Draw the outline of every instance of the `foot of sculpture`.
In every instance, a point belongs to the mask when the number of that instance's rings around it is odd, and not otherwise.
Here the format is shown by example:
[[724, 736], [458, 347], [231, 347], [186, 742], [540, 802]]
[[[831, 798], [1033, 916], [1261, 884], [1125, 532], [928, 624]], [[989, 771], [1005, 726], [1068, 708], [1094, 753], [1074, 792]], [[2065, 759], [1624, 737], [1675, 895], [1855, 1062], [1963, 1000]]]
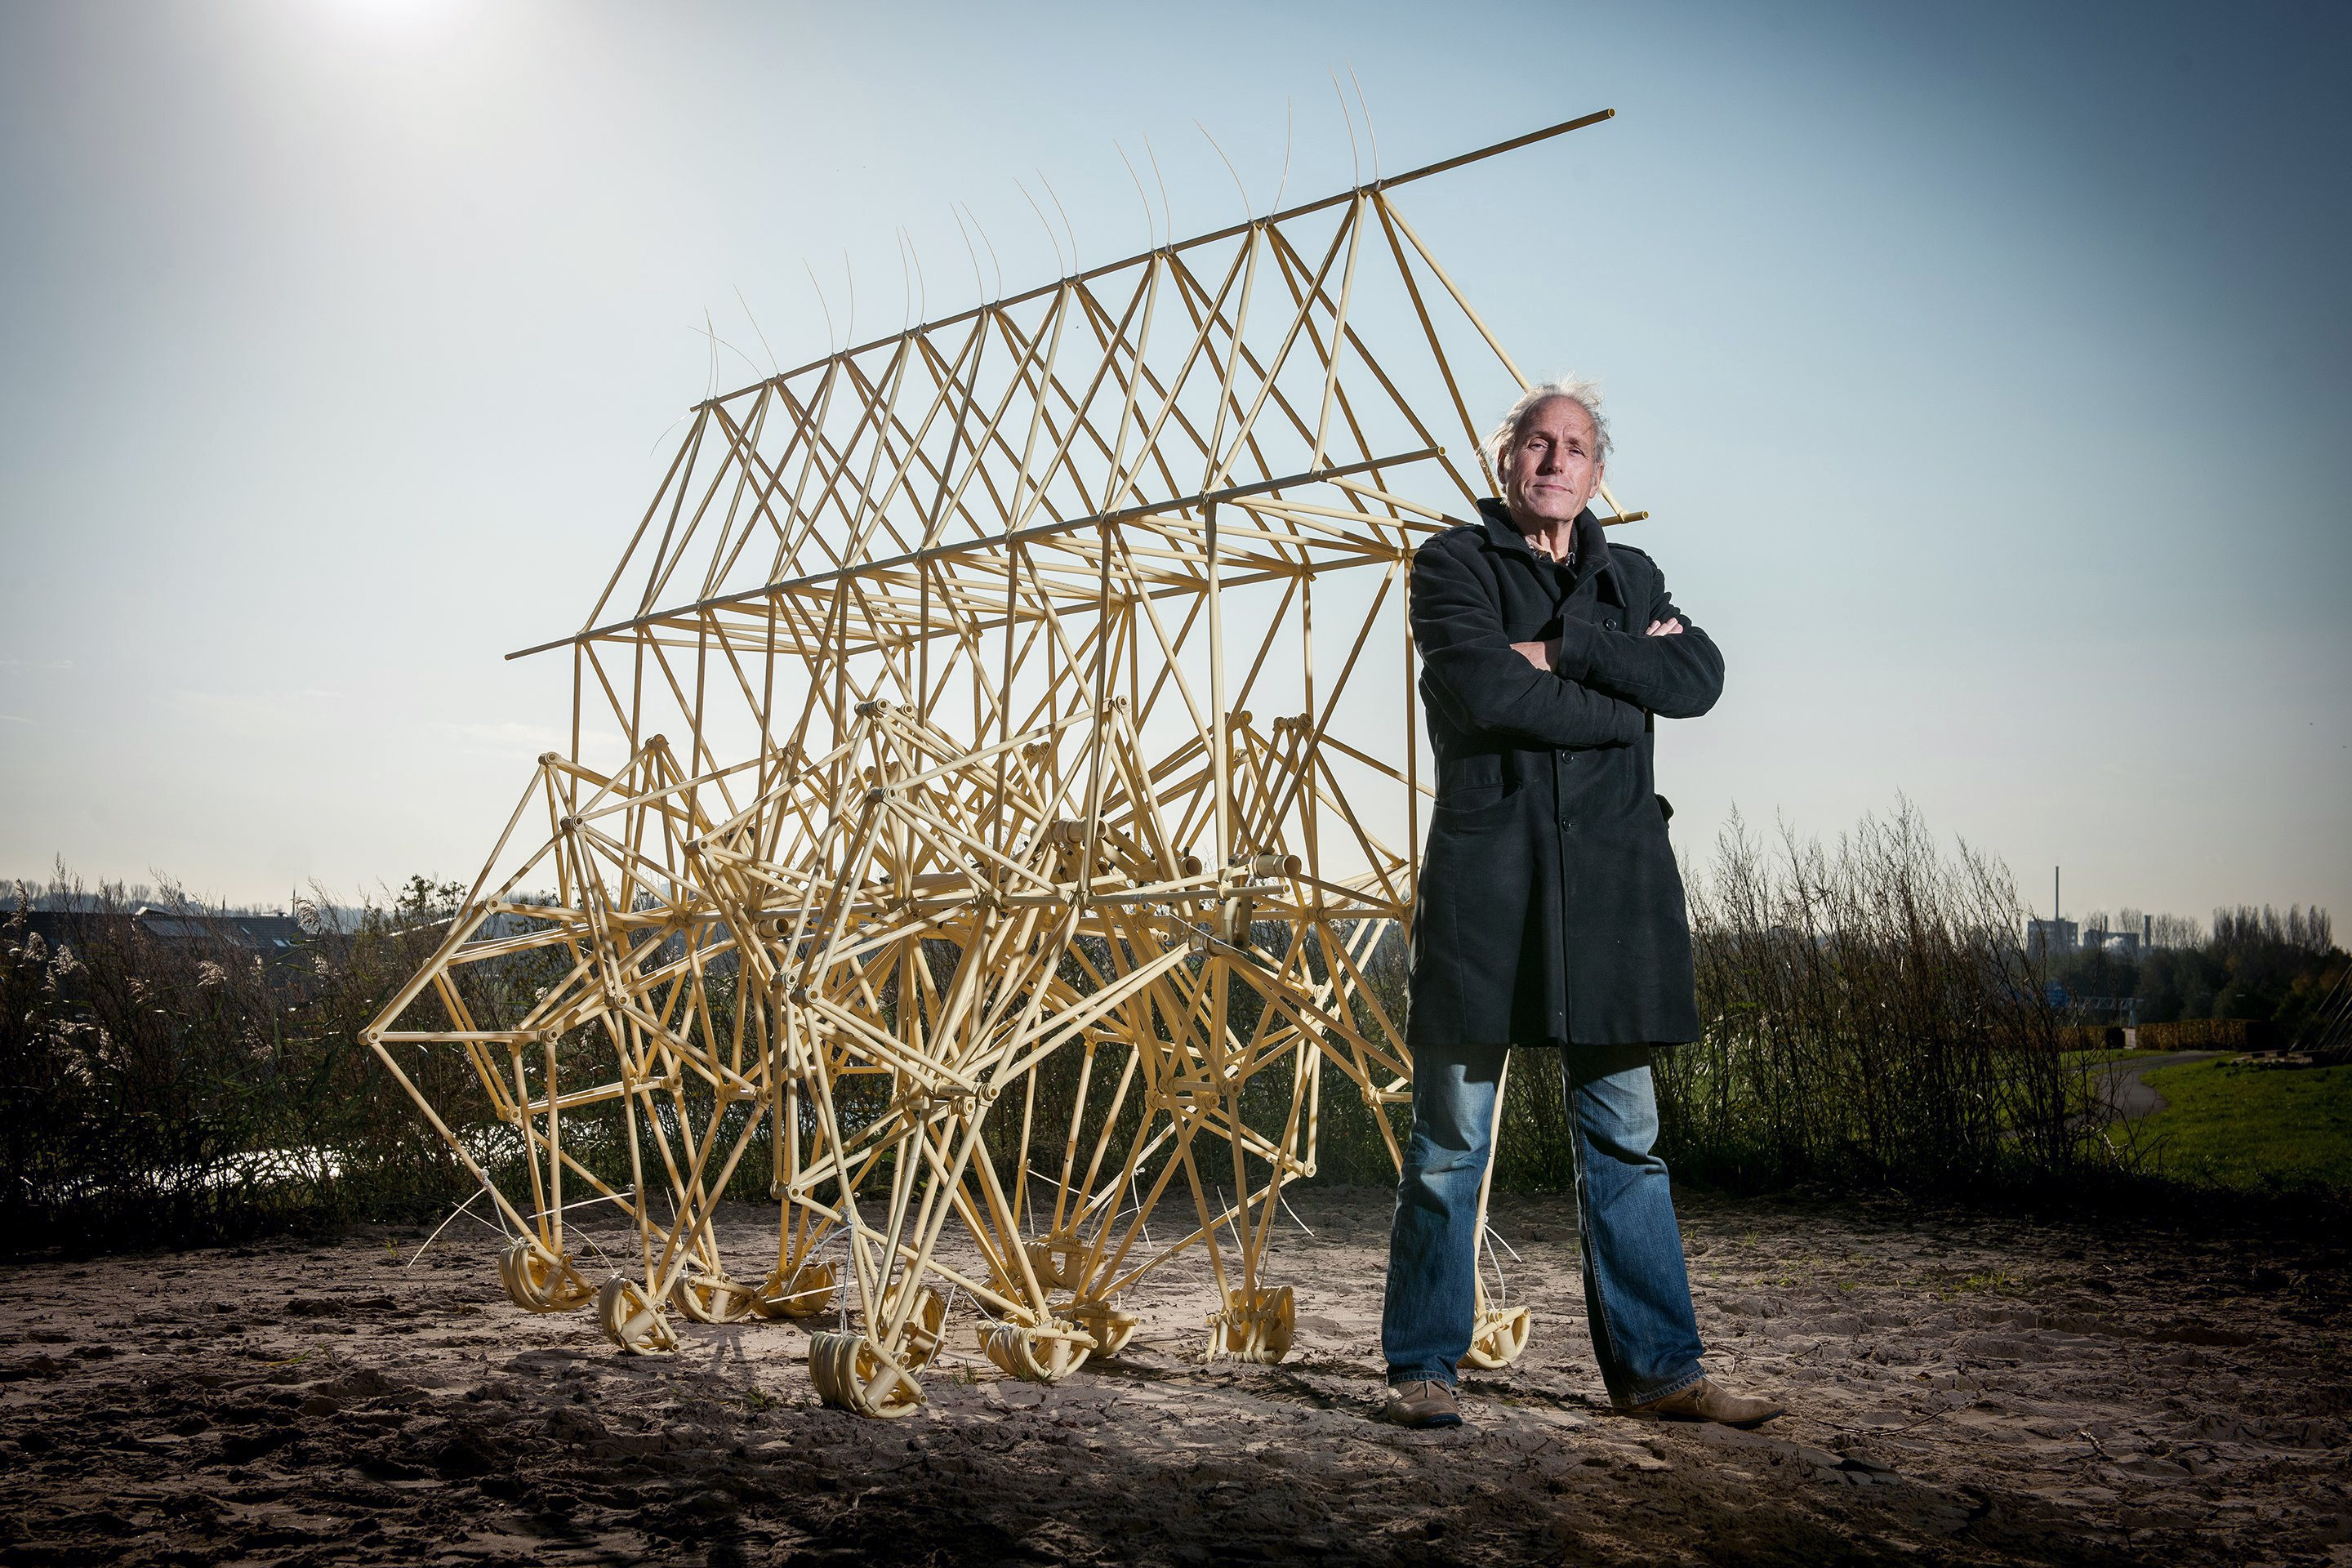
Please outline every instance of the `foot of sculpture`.
[[1463, 1359], [1464, 1363], [1483, 1370], [1497, 1370], [1513, 1364], [1525, 1351], [1531, 1332], [1531, 1312], [1525, 1307], [1482, 1310], [1475, 1322], [1472, 1344]]

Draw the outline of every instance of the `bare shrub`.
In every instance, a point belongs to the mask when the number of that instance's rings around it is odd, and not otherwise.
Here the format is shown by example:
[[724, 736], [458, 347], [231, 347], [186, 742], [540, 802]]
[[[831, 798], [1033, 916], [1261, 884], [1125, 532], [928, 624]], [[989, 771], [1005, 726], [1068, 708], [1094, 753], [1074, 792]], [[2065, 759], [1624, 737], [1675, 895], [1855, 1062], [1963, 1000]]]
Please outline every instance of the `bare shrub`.
[[[1886, 820], [1868, 818], [1828, 847], [1783, 831], [1769, 854], [1737, 817], [1717, 843], [1713, 861], [1687, 875], [1703, 1039], [1657, 1053], [1663, 1152], [1681, 1175], [1749, 1191], [1831, 1179], [1932, 1193], [2044, 1182], [2137, 1161], [2129, 1140], [2112, 1137], [2091, 1071], [2064, 1054], [2073, 1042], [2021, 941], [2026, 914], [2005, 866], [1965, 844], [1944, 855], [1907, 802]], [[1495, 1162], [1498, 1190], [1557, 1190], [1573, 1185], [1574, 1158], [1559, 1051], [1514, 1050]], [[1319, 1168], [1331, 1180], [1385, 1184], [1393, 1174], [1371, 1113], [1327, 1070]], [[1383, 945], [1370, 972], [1385, 1005], [1401, 1013], [1406, 984], [1401, 939]], [[1405, 1108], [1389, 1107], [1389, 1121], [1399, 1139], [1409, 1130]]]
[[2065, 1062], [2060, 1026], [2021, 940], [2025, 913], [2005, 866], [1962, 843], [1945, 857], [1907, 802], [1889, 819], [1867, 818], [1828, 847], [1784, 830], [1769, 855], [1736, 816], [1718, 841], [1714, 864], [1689, 880], [1703, 1040], [1661, 1055], [1658, 1077], [1667, 1153], [1694, 1175], [1741, 1187], [1832, 1177], [1935, 1191], [2065, 1175], [2100, 1156], [2098, 1140], [2084, 1138], [2084, 1074]]
[[469, 1184], [442, 1146], [394, 1095], [357, 1036], [387, 994], [419, 965], [435, 942], [433, 890], [414, 883], [405, 901], [363, 912], [354, 930], [314, 931], [286, 952], [257, 952], [215, 912], [169, 885], [133, 902], [120, 884], [87, 889], [61, 872], [37, 897], [53, 927], [71, 933], [52, 943], [32, 928], [36, 889], [18, 884], [0, 919], [0, 1173], [15, 1208], [9, 1247], [103, 1245], [204, 1238], [428, 1209]]
[[[472, 1194], [473, 1182], [358, 1037], [444, 936], [460, 890], [420, 879], [345, 921], [298, 909], [301, 936], [285, 954], [264, 954], [207, 927], [210, 912], [175, 889], [83, 889], [63, 875], [0, 906], [0, 1175], [19, 1215], [9, 1246], [127, 1245], [426, 1214]], [[1689, 887], [1704, 1038], [1659, 1055], [1663, 1150], [1683, 1175], [1743, 1189], [1830, 1178], [1943, 1193], [2017, 1180], [2051, 1181], [2132, 1160], [2106, 1127], [2021, 941], [2024, 912], [2004, 867], [1964, 845], [1943, 855], [1908, 805], [1822, 846], [1783, 832], [1769, 855], [1736, 819]], [[1515, 1051], [1496, 1174], [1503, 1191], [1567, 1187], [1575, 1171], [1558, 1052]], [[1370, 1105], [1328, 1064], [1319, 1098], [1319, 1172], [1324, 1180], [1384, 1185], [1394, 1176], [1389, 1147], [1410, 1131], [1406, 1105]], [[418, 1049], [398, 1059], [494, 1173], [515, 1143], [461, 1053]], [[477, 1027], [504, 1027], [562, 975], [560, 948], [467, 966], [453, 983]], [[1080, 1096], [1107, 1115], [1126, 1061], [1066, 1053], [1032, 1083], [1017, 1113], [1065, 1126]], [[607, 1180], [625, 1182], [626, 1138], [609, 1106], [566, 1118], [582, 1159]], [[1404, 943], [1393, 931], [1366, 965], [1371, 994], [1391, 1019], [1404, 1015]], [[2324, 942], [2324, 915], [2229, 912], [2216, 930]], [[769, 1163], [763, 1128], [730, 1186], [736, 1197], [763, 1197]], [[735, 1004], [731, 964], [703, 976], [714, 1028], [728, 1028]], [[73, 940], [52, 943], [34, 930], [33, 908], [72, 921]], [[1027, 1175], [1036, 1201], [1050, 1204], [1065, 1178], [1059, 1163]], [[1236, 991], [1232, 1022], [1254, 1029], [1256, 1002]], [[602, 1049], [586, 1029], [558, 1042], [564, 1055]], [[1121, 1147], [1140, 1103], [1119, 1111]], [[991, 1146], [1012, 1181], [1012, 1145]], [[1370, 999], [1358, 997], [1359, 1026], [1371, 1027]]]

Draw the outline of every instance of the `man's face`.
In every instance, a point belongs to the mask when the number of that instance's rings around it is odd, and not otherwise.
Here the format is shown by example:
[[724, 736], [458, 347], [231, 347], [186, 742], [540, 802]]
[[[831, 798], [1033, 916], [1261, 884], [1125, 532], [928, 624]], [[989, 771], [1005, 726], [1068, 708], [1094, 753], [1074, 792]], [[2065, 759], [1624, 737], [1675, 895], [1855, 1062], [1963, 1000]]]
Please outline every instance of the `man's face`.
[[1505, 505], [1523, 531], [1569, 521], [1585, 509], [1601, 480], [1602, 464], [1595, 458], [1596, 435], [1591, 419], [1580, 405], [1569, 397], [1545, 399], [1523, 416], [1515, 443], [1506, 458], [1502, 476]]

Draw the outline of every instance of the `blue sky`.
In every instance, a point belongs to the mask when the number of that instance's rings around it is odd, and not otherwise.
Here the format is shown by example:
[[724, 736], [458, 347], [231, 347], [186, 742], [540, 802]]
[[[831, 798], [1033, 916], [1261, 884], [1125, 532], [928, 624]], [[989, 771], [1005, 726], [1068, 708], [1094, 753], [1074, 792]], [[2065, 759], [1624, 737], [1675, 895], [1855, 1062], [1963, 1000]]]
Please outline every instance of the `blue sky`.
[[262, 901], [313, 877], [347, 892], [417, 871], [469, 876], [564, 709], [562, 662], [499, 657], [575, 626], [659, 477], [654, 447], [713, 375], [705, 310], [719, 330], [722, 386], [826, 350], [813, 268], [839, 315], [855, 277], [862, 339], [902, 320], [897, 228], [914, 237], [932, 315], [976, 298], [950, 200], [985, 225], [1009, 290], [1050, 279], [1058, 265], [1013, 180], [1051, 181], [1089, 264], [1142, 248], [1146, 220], [1112, 142], [1157, 153], [1180, 234], [1232, 222], [1242, 202], [1198, 120], [1270, 206], [1292, 118], [1288, 199], [1349, 184], [1351, 153], [1329, 73], [1354, 68], [1391, 172], [1607, 105], [1615, 121], [1412, 190], [1404, 205], [1524, 365], [1599, 376], [1620, 438], [1610, 478], [1689, 610], [1726, 647], [1732, 678], [1717, 713], [1662, 735], [1661, 773], [1686, 845], [1704, 846], [1729, 810], [1829, 835], [1906, 794], [1933, 826], [2002, 855], [2038, 904], [2063, 861], [2068, 910], [2317, 901], [2352, 916], [2352, 663], [2347, 128], [2337, 103], [2352, 29], [2340, 7], [1702, 5], [643, 6], [292, 0], [270, 5], [6, 5], [0, 25], [0, 873], [181, 878], [201, 893]]

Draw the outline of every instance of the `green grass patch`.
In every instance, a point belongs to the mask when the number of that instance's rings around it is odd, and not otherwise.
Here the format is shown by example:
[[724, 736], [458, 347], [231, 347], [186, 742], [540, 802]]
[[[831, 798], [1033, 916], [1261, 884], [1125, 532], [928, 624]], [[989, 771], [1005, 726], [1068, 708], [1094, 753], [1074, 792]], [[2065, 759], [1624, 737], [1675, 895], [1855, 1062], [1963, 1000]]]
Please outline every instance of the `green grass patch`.
[[2286, 1186], [2324, 1186], [2352, 1190], [2352, 1067], [2308, 1068], [2258, 1068], [2221, 1058], [2150, 1071], [2143, 1080], [2165, 1097], [2168, 1108], [2139, 1122], [2138, 1132], [2155, 1141], [2165, 1173], [2192, 1182], [2242, 1190], [2265, 1190]]
[[2117, 1048], [2112, 1049], [2104, 1048], [2096, 1050], [2069, 1051], [2061, 1053], [2060, 1060], [2070, 1068], [2086, 1068], [2148, 1056], [2154, 1053]]

